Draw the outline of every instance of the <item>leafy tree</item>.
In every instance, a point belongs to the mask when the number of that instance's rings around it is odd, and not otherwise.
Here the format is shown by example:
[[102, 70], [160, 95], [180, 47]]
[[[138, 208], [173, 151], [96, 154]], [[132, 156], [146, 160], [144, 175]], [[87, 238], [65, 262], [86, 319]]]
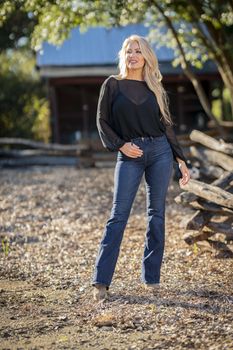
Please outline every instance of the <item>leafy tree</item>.
[[0, 54], [0, 133], [0, 137], [19, 137], [32, 138], [46, 142], [48, 142], [50, 137], [49, 112], [48, 104], [43, 86], [39, 79], [38, 74], [35, 70], [35, 59], [31, 53], [25, 50], [9, 50], [6, 52]]
[[[197, 83], [191, 73], [190, 64], [200, 69], [208, 59], [213, 60], [216, 64], [223, 81], [230, 92], [232, 97], [231, 101], [232, 109], [233, 110], [233, 25], [233, 14], [232, 1], [227, 1], [221, 2], [216, 0], [212, 1], [199, 1], [194, 0], [190, 1], [164, 1], [161, 6], [155, 1], [151, 1], [154, 5], [162, 19], [166, 24], [168, 28], [166, 35], [160, 35], [161, 43], [169, 43], [171, 47], [175, 50], [176, 58], [174, 62], [175, 66], [180, 63], [185, 73], [193, 83], [194, 87]], [[201, 101], [205, 109], [206, 99], [198, 93]], [[155, 37], [158, 32], [155, 31], [150, 35]]]
[[45, 89], [40, 81], [38, 73], [35, 70], [35, 55], [30, 46], [30, 38], [34, 29], [37, 20], [35, 16], [31, 16], [22, 6], [22, 1], [2, 1], [0, 9], [0, 20], [1, 24], [0, 31], [0, 123], [0, 136], [32, 138], [48, 142], [50, 137], [49, 108]]
[[[36, 23], [36, 19], [30, 16], [24, 11], [20, 8], [19, 3], [16, 2], [14, 8], [12, 8], [7, 18], [3, 7], [0, 11], [0, 23], [1, 23], [0, 28], [0, 52], [10, 48], [14, 49], [25, 48], [30, 48], [30, 42], [29, 40], [34, 29]], [[7, 9], [10, 10], [10, 8]], [[2, 23], [1, 21], [2, 17]]]
[[35, 25], [31, 37], [31, 44], [33, 49], [40, 50], [43, 40], [57, 45], [62, 43], [69, 35], [71, 29], [79, 25], [84, 32], [89, 26], [103, 25], [107, 27], [143, 22], [153, 27], [149, 35], [149, 40], [167, 44], [175, 50], [174, 66], [180, 64], [184, 71], [191, 81], [208, 116], [218, 122], [213, 115], [207, 98], [198, 79], [191, 70], [191, 66], [202, 67], [203, 63], [210, 59], [215, 62], [223, 81], [231, 96], [231, 106], [233, 111], [233, 5], [232, 0], [221, 1], [217, 0], [137, 0], [75, 0], [71, 1], [63, 0], [17, 0], [13, 3], [7, 0], [1, 2], [2, 26], [20, 4], [20, 11], [27, 13], [27, 16], [34, 20]]

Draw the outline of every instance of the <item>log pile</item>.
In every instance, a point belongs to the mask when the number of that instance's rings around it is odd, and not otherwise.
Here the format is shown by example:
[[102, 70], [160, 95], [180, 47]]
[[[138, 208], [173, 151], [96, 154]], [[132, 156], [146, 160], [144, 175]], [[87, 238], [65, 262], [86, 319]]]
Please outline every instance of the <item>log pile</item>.
[[199, 169], [201, 178], [198, 180], [190, 178], [189, 182], [185, 185], [180, 185], [185, 192], [180, 193], [175, 199], [176, 203], [186, 206], [188, 205], [195, 210], [191, 218], [189, 218], [185, 224], [185, 231], [184, 239], [187, 244], [192, 245], [196, 245], [200, 248], [217, 251], [219, 256], [233, 257], [233, 252], [230, 246], [233, 239], [233, 144], [224, 142], [223, 140], [218, 140], [194, 129], [190, 135], [190, 139], [202, 145], [198, 146], [191, 146], [190, 151], [193, 162], [199, 164]]

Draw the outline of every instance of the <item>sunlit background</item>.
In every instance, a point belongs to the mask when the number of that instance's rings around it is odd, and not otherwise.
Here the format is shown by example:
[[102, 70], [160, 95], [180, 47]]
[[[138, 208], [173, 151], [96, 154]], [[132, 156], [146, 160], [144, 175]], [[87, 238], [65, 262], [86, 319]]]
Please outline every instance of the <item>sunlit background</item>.
[[233, 47], [233, 17], [230, 1], [218, 2], [203, 1], [203, 5], [198, 5], [194, 2], [158, 1], [38, 1], [3, 1], [0, 10], [0, 62], [0, 137], [17, 137], [48, 142], [72, 144], [84, 139], [93, 140], [96, 148], [100, 147], [95, 118], [99, 90], [102, 82], [108, 75], [117, 73], [118, 52], [124, 39], [129, 35], [135, 33], [147, 37], [150, 41], [158, 58], [164, 85], [169, 95], [171, 112], [176, 123], [176, 134], [187, 134], [193, 129], [206, 130], [217, 127], [220, 122], [226, 127], [232, 126]]

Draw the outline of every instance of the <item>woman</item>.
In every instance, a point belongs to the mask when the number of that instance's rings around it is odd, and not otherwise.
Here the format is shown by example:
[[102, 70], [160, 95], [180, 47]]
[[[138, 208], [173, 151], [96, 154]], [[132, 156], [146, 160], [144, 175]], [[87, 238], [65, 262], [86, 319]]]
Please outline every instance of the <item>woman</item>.
[[103, 300], [107, 297], [109, 288], [113, 275], [118, 257], [121, 243], [131, 208], [143, 174], [145, 174], [145, 180], [147, 196], [147, 226], [143, 259], [141, 279], [145, 286], [153, 290], [158, 290], [160, 279], [160, 272], [164, 249], [165, 227], [165, 199], [173, 167], [173, 161], [178, 163], [182, 176], [179, 180], [180, 184], [184, 185], [189, 181], [190, 176], [186, 160], [176, 138], [171, 117], [169, 112], [167, 95], [161, 83], [162, 78], [154, 52], [145, 38], [137, 35], [132, 35], [126, 38], [119, 53], [119, 74], [109, 76], [102, 84], [99, 97], [97, 111], [97, 126], [101, 140], [105, 148], [112, 152], [117, 151], [117, 160], [114, 175], [114, 193], [111, 214], [106, 224], [96, 260], [92, 283], [94, 287], [94, 300]]

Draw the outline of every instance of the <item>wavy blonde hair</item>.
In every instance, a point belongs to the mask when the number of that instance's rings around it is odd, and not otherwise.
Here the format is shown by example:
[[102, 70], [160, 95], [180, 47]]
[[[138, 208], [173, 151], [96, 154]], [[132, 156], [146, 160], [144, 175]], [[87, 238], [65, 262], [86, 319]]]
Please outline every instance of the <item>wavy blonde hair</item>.
[[169, 100], [166, 92], [161, 82], [162, 78], [163, 78], [159, 68], [158, 60], [153, 50], [146, 39], [143, 37], [135, 34], [128, 36], [124, 41], [120, 50], [118, 53], [119, 60], [118, 67], [120, 73], [113, 76], [120, 80], [126, 78], [128, 74], [128, 69], [126, 63], [126, 50], [129, 43], [136, 41], [139, 46], [145, 61], [145, 64], [143, 68], [143, 77], [147, 84], [150, 89], [155, 95], [160, 108], [161, 113], [164, 121], [171, 125], [174, 124], [170, 114], [169, 107]]

